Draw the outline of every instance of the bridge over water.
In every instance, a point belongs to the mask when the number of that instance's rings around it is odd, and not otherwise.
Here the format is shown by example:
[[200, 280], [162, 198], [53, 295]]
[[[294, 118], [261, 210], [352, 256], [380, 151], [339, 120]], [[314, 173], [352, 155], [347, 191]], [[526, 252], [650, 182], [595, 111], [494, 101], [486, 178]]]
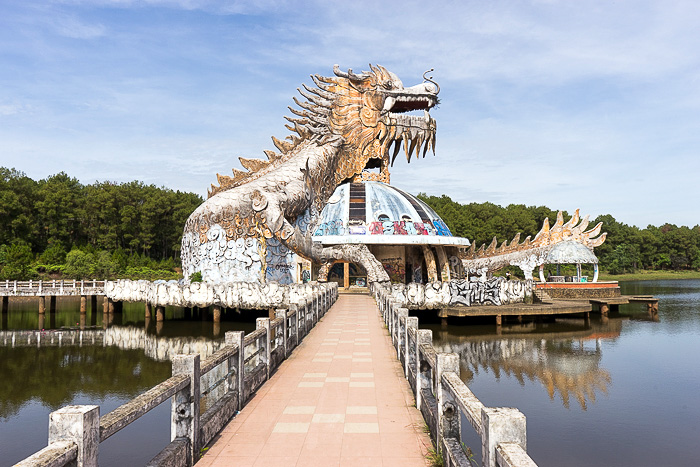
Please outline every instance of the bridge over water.
[[[394, 302], [386, 288], [373, 286], [374, 299], [366, 295], [343, 295], [338, 301], [337, 288], [332, 284], [309, 289], [305, 299], [275, 312], [275, 319], [258, 318], [253, 333], [227, 332], [224, 346], [203, 360], [199, 355], [173, 355], [173, 376], [106, 415], [100, 415], [99, 406], [67, 406], [50, 414], [48, 446], [17, 465], [26, 466], [96, 465], [99, 444], [163, 402], [172, 401], [171, 442], [147, 466], [236, 465], [302, 465], [318, 463], [372, 465], [427, 465], [429, 454], [438, 452], [447, 466], [472, 466], [460, 442], [462, 422], [470, 424], [481, 438], [482, 465], [534, 467], [526, 451], [525, 416], [516, 409], [485, 407], [459, 378], [459, 355], [439, 352], [432, 346], [432, 331], [418, 328], [418, 320]], [[105, 331], [81, 335], [104, 345], [122, 339], [122, 345], [153, 345], [135, 335], [114, 336]], [[29, 337], [24, 345], [40, 345]], [[80, 336], [70, 336], [72, 346]]]

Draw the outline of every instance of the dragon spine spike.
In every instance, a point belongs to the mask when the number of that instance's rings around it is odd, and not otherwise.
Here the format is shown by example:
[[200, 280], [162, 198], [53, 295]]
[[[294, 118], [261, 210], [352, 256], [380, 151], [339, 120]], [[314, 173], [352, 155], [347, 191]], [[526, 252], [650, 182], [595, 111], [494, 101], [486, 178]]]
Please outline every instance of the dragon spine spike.
[[607, 236], [607, 233], [603, 233], [598, 237], [589, 241], [588, 244], [589, 247], [592, 248], [599, 246], [604, 242]]
[[585, 230], [588, 226], [589, 224], [589, 215], [586, 215], [580, 223], [573, 229], [572, 228], [572, 233], [577, 236], [580, 236]]
[[242, 166], [250, 172], [255, 172], [267, 166], [270, 162], [257, 159], [251, 159], [240, 157], [239, 156], [239, 160]]
[[517, 246], [519, 242], [521, 234], [518, 231], [511, 241], [510, 246]]
[[486, 250], [486, 253], [484, 254], [488, 255], [493, 253], [497, 250], [496, 249], [498, 242], [496, 237], [494, 236], [491, 243], [490, 244]]
[[552, 228], [552, 230], [557, 231], [561, 231], [564, 223], [562, 211], [558, 211], [557, 216], [557, 218], [555, 224]]
[[336, 96], [332, 93], [324, 90], [320, 88], [314, 88], [310, 87], [305, 84], [302, 84], [302, 85], [306, 91], [307, 89], [307, 91], [315, 94], [329, 102], [333, 102]]
[[290, 143], [285, 141], [280, 140], [273, 136], [272, 138], [274, 146], [276, 147], [282, 152], [288, 152], [292, 150], [294, 146]]
[[583, 232], [582, 236], [583, 236], [588, 239], [592, 237], [596, 237], [600, 232], [602, 228], [602, 222], [599, 222], [594, 228], [586, 232]]

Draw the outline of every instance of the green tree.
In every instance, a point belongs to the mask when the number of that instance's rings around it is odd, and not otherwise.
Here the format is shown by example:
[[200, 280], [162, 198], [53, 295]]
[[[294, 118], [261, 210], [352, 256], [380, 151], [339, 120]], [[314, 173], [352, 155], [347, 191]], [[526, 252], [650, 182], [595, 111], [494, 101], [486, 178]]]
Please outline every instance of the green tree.
[[95, 259], [93, 255], [78, 249], [74, 249], [67, 253], [64, 273], [67, 277], [78, 280], [91, 278], [95, 270]]
[[32, 263], [34, 258], [30, 247], [28, 243], [22, 240], [17, 240], [7, 247], [4, 248], [2, 254], [2, 269], [1, 274], [3, 279], [20, 280], [29, 279]]

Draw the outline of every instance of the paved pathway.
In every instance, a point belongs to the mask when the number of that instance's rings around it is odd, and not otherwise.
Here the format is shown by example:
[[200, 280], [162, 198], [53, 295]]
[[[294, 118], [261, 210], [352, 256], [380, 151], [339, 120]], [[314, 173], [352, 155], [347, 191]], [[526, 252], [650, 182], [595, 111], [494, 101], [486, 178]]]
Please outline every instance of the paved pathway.
[[372, 466], [425, 466], [427, 450], [431, 447], [428, 435], [423, 432], [424, 421], [414, 405], [414, 400], [373, 298], [366, 295], [341, 295], [336, 303], [272, 377], [217, 437], [197, 466]]

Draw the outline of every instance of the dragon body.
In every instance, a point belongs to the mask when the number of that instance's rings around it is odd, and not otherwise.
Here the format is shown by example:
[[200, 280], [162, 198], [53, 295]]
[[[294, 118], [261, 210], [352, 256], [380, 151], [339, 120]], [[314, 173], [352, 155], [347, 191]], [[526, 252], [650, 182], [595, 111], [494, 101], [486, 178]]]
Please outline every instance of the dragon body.
[[[423, 83], [406, 88], [398, 77], [381, 66], [370, 66], [371, 71], [358, 74], [340, 71], [335, 65], [333, 77], [311, 76], [317, 87], [306, 86], [298, 91], [306, 100], [294, 100], [300, 109], [289, 107], [294, 117], [287, 117], [292, 135], [283, 140], [272, 139], [279, 152], [266, 151], [267, 160], [239, 159], [248, 172], [234, 169], [232, 177], [217, 175], [219, 186], [212, 185], [207, 201], [195, 210], [189, 218], [184, 229], [181, 253], [185, 278], [200, 271], [204, 280], [212, 282], [265, 281], [270, 272], [267, 264], [274, 255], [287, 255], [291, 251], [315, 262], [327, 264], [338, 259], [358, 263], [367, 271], [369, 281], [388, 281], [388, 276], [381, 264], [364, 245], [347, 245], [326, 247], [312, 241], [310, 227], [337, 186], [345, 181], [380, 180], [388, 182], [388, 168], [403, 145], [408, 160], [435, 147], [436, 123], [427, 111], [437, 104], [439, 87], [427, 77]], [[424, 110], [423, 116], [404, 115], [411, 110]], [[379, 174], [367, 171], [373, 168], [380, 168]], [[393, 144], [393, 157], [388, 155]]]
[[[343, 73], [336, 64], [333, 77], [312, 75], [315, 86], [304, 86], [299, 91], [303, 99], [294, 99], [297, 107], [288, 107], [292, 114], [286, 126], [292, 133], [283, 140], [272, 138], [277, 151], [265, 151], [268, 160], [238, 158], [247, 171], [234, 169], [231, 177], [217, 174], [218, 186], [212, 185], [207, 200], [192, 213], [184, 227], [181, 255], [185, 279], [198, 271], [206, 282], [261, 282], [290, 280], [291, 274], [280, 280], [279, 269], [289, 268], [293, 252], [321, 266], [318, 280], [324, 280], [330, 266], [340, 260], [361, 265], [367, 273], [367, 282], [388, 282], [390, 276], [365, 244], [349, 244], [326, 246], [312, 240], [312, 234], [321, 212], [336, 189], [342, 183], [372, 180], [389, 183], [389, 169], [403, 146], [408, 162], [435, 149], [436, 123], [428, 111], [438, 104], [439, 86], [424, 74], [422, 84], [405, 88], [397, 76], [383, 67], [370, 65], [371, 71], [354, 74], [351, 69]], [[487, 247], [465, 249], [451, 248], [449, 261], [442, 247], [436, 248], [444, 280], [488, 273], [509, 265], [518, 265], [530, 280], [534, 268], [542, 264], [554, 246], [564, 240], [583, 244], [591, 250], [605, 240], [605, 233], [599, 236], [600, 224], [587, 232], [588, 218], [579, 223], [578, 210], [570, 222], [564, 223], [561, 212], [551, 229], [546, 219], [542, 229], [532, 241], [529, 237], [520, 243], [520, 235], [498, 247], [496, 239]], [[437, 280], [436, 262], [428, 246], [423, 245], [430, 280]], [[422, 115], [411, 115], [410, 111], [422, 111]]]

